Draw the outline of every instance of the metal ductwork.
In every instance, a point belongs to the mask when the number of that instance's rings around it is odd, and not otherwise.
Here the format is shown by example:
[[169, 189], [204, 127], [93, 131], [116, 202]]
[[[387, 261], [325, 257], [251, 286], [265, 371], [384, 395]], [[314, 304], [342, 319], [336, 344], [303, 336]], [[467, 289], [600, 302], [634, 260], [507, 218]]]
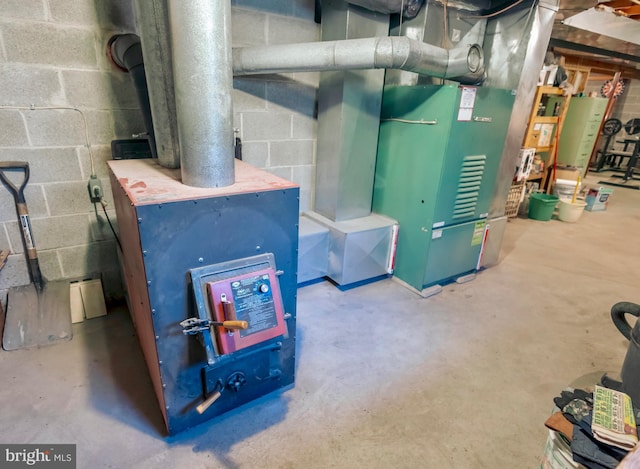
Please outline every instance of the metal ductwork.
[[405, 16], [411, 18], [417, 14], [424, 3], [424, 0], [348, 0], [348, 3], [361, 6], [370, 10], [388, 14], [401, 13]]
[[140, 107], [142, 112], [145, 129], [148, 135], [148, 139], [152, 155], [155, 159], [157, 156], [156, 143], [148, 91], [140, 38], [134, 34], [113, 35], [109, 41], [107, 47], [107, 53], [109, 57], [117, 67], [130, 73], [133, 82], [136, 90]]
[[182, 180], [183, 184], [198, 187], [222, 187], [234, 184], [234, 147], [232, 98], [233, 84], [231, 46], [231, 0], [212, 1], [208, 0], [168, 0], [175, 91], [176, 109], [180, 147]]
[[158, 163], [164, 167], [171, 168], [180, 168], [180, 158], [177, 123], [175, 107], [175, 99], [169, 33], [167, 7], [166, 0], [134, 0], [136, 27], [141, 39], [142, 51], [145, 62], [145, 69], [148, 80], [147, 84], [153, 124]]
[[475, 83], [482, 80], [484, 72], [483, 48], [477, 44], [448, 50], [402, 36], [400, 37], [379, 37], [281, 45], [240, 48], [233, 49], [233, 70], [235, 75], [312, 71], [323, 71], [379, 69], [399, 69], [440, 78], [457, 79], [462, 82]]
[[[183, 184], [198, 187], [221, 187], [234, 183], [233, 110], [231, 98], [233, 90], [233, 74], [244, 75], [299, 71], [327, 71], [379, 69], [394, 68], [440, 78], [454, 79], [466, 83], [478, 83], [484, 78], [484, 62], [481, 47], [471, 41], [462, 41], [461, 46], [448, 50], [406, 37], [372, 37], [313, 43], [242, 48], [231, 51], [231, 0], [212, 2], [205, 0], [185, 1], [136, 0], [138, 23], [144, 34], [142, 49], [151, 55], [151, 62], [159, 64], [149, 70], [149, 91], [156, 131], [149, 125], [147, 129], [150, 135], [158, 135], [160, 140], [154, 139], [152, 145], [158, 147], [158, 161], [162, 166], [173, 168], [181, 166]], [[388, 11], [411, 7], [419, 11], [424, 1], [403, 1], [359, 0], [353, 2], [354, 15], [368, 11]], [[163, 33], [168, 25], [170, 34]]]

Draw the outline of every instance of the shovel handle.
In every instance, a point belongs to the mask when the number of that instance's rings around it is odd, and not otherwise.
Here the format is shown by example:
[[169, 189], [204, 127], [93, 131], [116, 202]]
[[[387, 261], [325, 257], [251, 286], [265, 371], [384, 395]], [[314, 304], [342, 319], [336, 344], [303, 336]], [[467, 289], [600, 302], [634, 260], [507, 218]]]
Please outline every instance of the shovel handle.
[[[19, 223], [26, 252], [31, 279], [38, 289], [42, 290], [44, 283], [40, 269], [35, 244], [33, 238], [28, 210], [26, 200], [24, 194], [24, 190], [29, 179], [30, 173], [28, 162], [12, 161], [0, 162], [0, 179], [5, 186], [9, 189], [15, 200]], [[24, 172], [24, 177], [21, 183], [17, 187], [8, 177], [6, 172]]]
[[[24, 210], [26, 213], [26, 200], [24, 196], [24, 189], [29, 179], [30, 174], [28, 162], [10, 161], [6, 161], [4, 162], [0, 162], [0, 178], [7, 188], [9, 189], [13, 196], [17, 205], [24, 204]], [[21, 184], [17, 186], [7, 177], [6, 172], [8, 171], [20, 171], [24, 172], [24, 178]], [[20, 209], [18, 209], [18, 210], [20, 214]]]

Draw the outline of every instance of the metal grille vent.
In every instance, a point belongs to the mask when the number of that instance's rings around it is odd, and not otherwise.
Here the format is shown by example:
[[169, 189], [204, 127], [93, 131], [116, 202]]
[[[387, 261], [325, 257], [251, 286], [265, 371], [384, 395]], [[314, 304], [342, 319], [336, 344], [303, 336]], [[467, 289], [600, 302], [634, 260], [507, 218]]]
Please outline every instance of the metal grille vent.
[[474, 216], [478, 200], [479, 192], [485, 168], [486, 160], [486, 155], [464, 156], [457, 188], [455, 203], [453, 209], [453, 219], [465, 218]]

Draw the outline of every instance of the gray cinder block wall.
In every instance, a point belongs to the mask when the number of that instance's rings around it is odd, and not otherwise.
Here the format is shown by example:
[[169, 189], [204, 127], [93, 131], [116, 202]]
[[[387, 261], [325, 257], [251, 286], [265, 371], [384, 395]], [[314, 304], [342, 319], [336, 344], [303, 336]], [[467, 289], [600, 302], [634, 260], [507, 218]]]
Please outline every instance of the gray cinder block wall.
[[[106, 163], [111, 157], [110, 142], [143, 131], [143, 123], [129, 76], [109, 65], [104, 53], [107, 40], [113, 33], [136, 32], [131, 0], [3, 0], [0, 4], [0, 127], [0, 161], [29, 161], [32, 175], [25, 192], [43, 273], [49, 279], [102, 276], [107, 301], [123, 295], [117, 259], [117, 247], [100, 206], [95, 210], [88, 197], [87, 184], [91, 171], [87, 134], [96, 173], [102, 182], [111, 218], [115, 222]], [[240, 129], [245, 161], [301, 184], [301, 211], [312, 205], [315, 156], [317, 74], [285, 74], [238, 79], [234, 81], [234, 127]], [[234, 46], [242, 46], [311, 41], [319, 39], [319, 27], [313, 22], [314, 0], [234, 0], [232, 22]], [[29, 282], [13, 199], [3, 185], [0, 189], [0, 248], [12, 250], [7, 264], [0, 273], [0, 298], [4, 304], [8, 288]]]
[[636, 80], [625, 80], [625, 89], [622, 95], [618, 98], [619, 102], [614, 105], [614, 112], [618, 111], [618, 117], [624, 125], [626, 123], [631, 119], [640, 118], [640, 81]]
[[[319, 73], [291, 73], [238, 78], [234, 78], [234, 127], [240, 129], [243, 146], [243, 160], [301, 185], [300, 211], [311, 209], [315, 176], [316, 116], [316, 100]], [[320, 40], [319, 26], [314, 23], [314, 0], [232, 0], [232, 30], [234, 47], [308, 42]]]

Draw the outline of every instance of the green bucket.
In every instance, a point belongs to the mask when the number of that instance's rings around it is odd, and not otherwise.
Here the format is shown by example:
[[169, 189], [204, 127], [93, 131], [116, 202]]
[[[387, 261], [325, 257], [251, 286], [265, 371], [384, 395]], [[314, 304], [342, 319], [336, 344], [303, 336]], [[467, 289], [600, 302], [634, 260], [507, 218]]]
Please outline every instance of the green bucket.
[[554, 210], [559, 200], [557, 196], [540, 193], [534, 193], [530, 195], [528, 213], [528, 217], [535, 220], [544, 221], [548, 221], [551, 219]]

